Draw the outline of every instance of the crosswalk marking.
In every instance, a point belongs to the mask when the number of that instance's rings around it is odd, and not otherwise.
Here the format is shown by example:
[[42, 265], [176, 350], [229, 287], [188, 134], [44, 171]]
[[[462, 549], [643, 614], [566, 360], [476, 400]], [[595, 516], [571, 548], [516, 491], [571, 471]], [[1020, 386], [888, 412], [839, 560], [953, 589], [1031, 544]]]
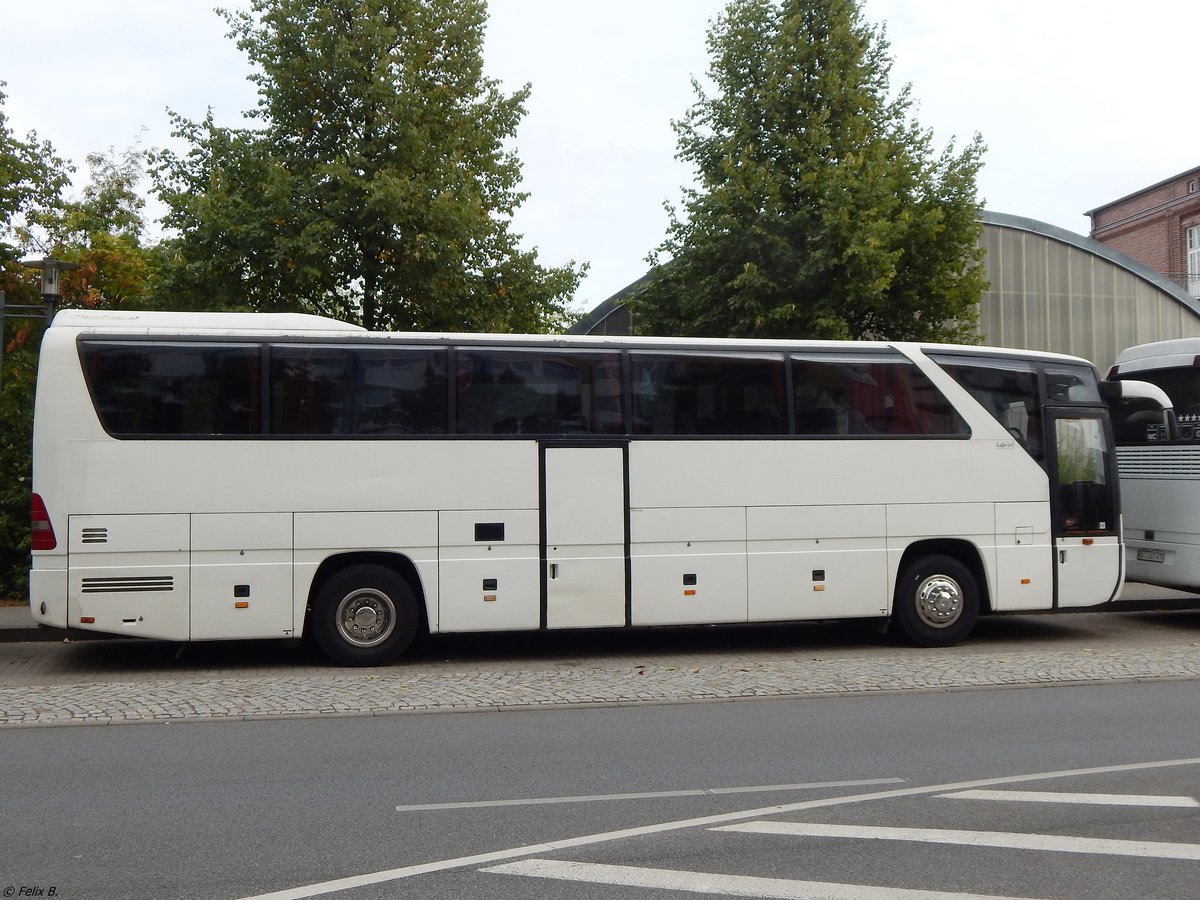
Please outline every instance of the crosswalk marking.
[[1179, 843], [1090, 838], [1042, 834], [844, 825], [779, 821], [755, 821], [714, 828], [710, 830], [794, 836], [902, 841], [1073, 853], [1079, 853], [1180, 860], [1200, 860], [1200, 845]]
[[482, 872], [611, 885], [650, 888], [738, 897], [771, 898], [778, 900], [1016, 900], [998, 896], [797, 880], [587, 863], [534, 858], [487, 868]]
[[821, 798], [621, 829], [513, 847], [481, 854], [473, 854], [363, 873], [256, 894], [241, 900], [300, 900], [365, 886], [386, 883], [426, 875], [566, 849], [701, 827], [770, 815], [781, 815], [875, 801], [925, 796], [978, 787], [1018, 784], [1060, 778], [1141, 771], [1200, 765], [1200, 757], [1050, 771], [876, 791]]
[[951, 793], [937, 794], [939, 798], [1028, 802], [1156, 807], [1200, 807], [1200, 803], [1195, 798], [1183, 796], [1132, 795], [1085, 793], [1019, 791], [968, 790]]

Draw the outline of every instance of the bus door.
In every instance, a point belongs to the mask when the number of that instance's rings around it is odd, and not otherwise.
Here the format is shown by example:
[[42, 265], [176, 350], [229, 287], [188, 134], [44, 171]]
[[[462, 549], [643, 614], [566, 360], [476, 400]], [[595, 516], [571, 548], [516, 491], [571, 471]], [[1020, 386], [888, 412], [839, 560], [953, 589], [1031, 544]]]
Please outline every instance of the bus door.
[[1047, 424], [1053, 436], [1053, 455], [1049, 462], [1053, 476], [1051, 480], [1051, 501], [1054, 541], [1057, 607], [1088, 606], [1106, 602], [1115, 596], [1124, 574], [1118, 515], [1119, 507], [1114, 453], [1105, 415], [1100, 409], [1047, 409]]
[[543, 598], [543, 627], [552, 628], [619, 626], [627, 624], [628, 544], [628, 482], [627, 445], [577, 445], [547, 443], [541, 444]]

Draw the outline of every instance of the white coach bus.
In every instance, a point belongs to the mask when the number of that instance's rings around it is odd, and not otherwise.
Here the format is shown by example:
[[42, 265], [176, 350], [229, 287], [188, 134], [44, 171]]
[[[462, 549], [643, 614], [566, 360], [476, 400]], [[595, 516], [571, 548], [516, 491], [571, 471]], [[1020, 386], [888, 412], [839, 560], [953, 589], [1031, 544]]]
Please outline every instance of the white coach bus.
[[874, 343], [376, 333], [327, 319], [299, 315], [63, 312], [43, 338], [35, 414], [31, 597], [35, 618], [49, 625], [176, 641], [313, 636], [327, 655], [343, 664], [380, 665], [401, 655], [415, 634], [883, 617], [917, 645], [948, 645], [966, 636], [979, 613], [1089, 606], [1113, 599], [1122, 581], [1123, 560], [1111, 430], [1092, 364], [1067, 356], [969, 347]]
[[1129, 397], [1112, 407], [1127, 538], [1127, 576], [1129, 580], [1194, 591], [1200, 590], [1200, 365], [1200, 338], [1148, 343], [1121, 352], [1108, 377], [1128, 387], [1130, 379], [1153, 385], [1159, 392], [1156, 398], [1144, 390], [1142, 400]]

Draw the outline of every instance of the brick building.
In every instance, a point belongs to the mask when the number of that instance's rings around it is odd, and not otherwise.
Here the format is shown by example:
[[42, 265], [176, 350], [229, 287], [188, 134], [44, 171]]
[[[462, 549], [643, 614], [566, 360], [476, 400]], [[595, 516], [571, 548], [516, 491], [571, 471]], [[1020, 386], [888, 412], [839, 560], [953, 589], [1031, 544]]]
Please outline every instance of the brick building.
[[1087, 212], [1091, 220], [1091, 238], [1123, 253], [1185, 289], [1194, 297], [1200, 297], [1200, 168], [1195, 168]]

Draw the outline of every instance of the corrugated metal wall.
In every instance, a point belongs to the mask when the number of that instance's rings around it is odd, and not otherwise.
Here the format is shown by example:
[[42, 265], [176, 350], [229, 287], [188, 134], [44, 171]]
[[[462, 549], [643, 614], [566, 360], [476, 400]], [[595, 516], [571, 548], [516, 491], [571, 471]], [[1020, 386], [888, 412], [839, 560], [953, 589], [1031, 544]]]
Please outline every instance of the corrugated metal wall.
[[1090, 239], [1034, 221], [988, 213], [984, 218], [985, 267], [990, 285], [980, 304], [980, 336], [984, 344], [1067, 353], [1088, 358], [1105, 373], [1121, 349], [1145, 342], [1200, 335], [1200, 308], [1186, 293], [1128, 258]]
[[[983, 344], [1065, 353], [1090, 359], [1105, 374], [1120, 351], [1135, 344], [1200, 335], [1200, 304], [1183, 289], [1130, 258], [1087, 237], [1034, 220], [986, 211], [982, 216], [984, 264], [990, 285], [980, 303], [980, 335]], [[571, 331], [576, 333], [627, 334], [631, 323], [623, 300], [640, 287], [640, 279], [592, 311]]]

